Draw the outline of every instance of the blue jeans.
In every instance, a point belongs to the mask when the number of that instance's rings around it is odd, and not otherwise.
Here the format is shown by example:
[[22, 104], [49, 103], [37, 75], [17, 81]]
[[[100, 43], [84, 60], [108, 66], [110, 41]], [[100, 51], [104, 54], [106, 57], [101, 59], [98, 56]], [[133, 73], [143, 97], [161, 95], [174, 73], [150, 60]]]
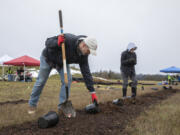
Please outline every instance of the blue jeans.
[[[37, 80], [36, 79], [36, 83], [35, 83], [33, 88], [32, 91], [29, 102], [30, 107], [31, 106], [36, 107], [39, 100], [40, 95], [47, 80], [49, 76], [50, 72], [52, 69], [49, 65], [45, 60], [45, 57], [42, 55], [41, 54], [40, 61], [40, 69]], [[61, 89], [59, 97], [59, 103], [58, 108], [60, 108], [60, 106], [64, 101], [65, 103], [66, 97], [66, 93], [64, 77], [64, 71], [62, 67], [58, 72], [60, 76], [61, 80]], [[72, 78], [70, 71], [69, 65], [67, 65], [68, 84], [68, 89], [69, 87], [68, 91], [69, 91], [68, 93], [70, 93], [70, 86], [71, 86]]]
[[8, 74], [8, 81], [13, 81], [13, 75], [12, 74]]

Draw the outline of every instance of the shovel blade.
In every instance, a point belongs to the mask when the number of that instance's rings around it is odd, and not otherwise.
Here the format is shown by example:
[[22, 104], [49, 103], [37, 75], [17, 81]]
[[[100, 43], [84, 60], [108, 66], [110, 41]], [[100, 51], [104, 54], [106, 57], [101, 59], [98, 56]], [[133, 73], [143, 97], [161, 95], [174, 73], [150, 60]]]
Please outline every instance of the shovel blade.
[[69, 101], [65, 101], [65, 102], [61, 104], [61, 109], [64, 115], [69, 118], [74, 117], [76, 117], [76, 112], [72, 105], [72, 102], [68, 100]]

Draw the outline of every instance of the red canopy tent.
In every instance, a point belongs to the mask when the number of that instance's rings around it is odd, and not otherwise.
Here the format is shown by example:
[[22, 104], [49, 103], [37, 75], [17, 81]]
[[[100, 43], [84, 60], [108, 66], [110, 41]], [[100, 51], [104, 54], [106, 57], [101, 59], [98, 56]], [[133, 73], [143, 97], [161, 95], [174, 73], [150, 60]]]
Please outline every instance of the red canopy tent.
[[[40, 66], [40, 61], [31, 57], [30, 57], [26, 55], [22, 56], [18, 58], [15, 58], [15, 59], [2, 63], [5, 65], [9, 65], [20, 66], [24, 66], [24, 70], [25, 70], [25, 66]], [[24, 82], [25, 80], [25, 71], [24, 73]]]
[[25, 55], [23, 56], [22, 56], [18, 58], [2, 63], [5, 65], [9, 65], [20, 66], [40, 66], [40, 61], [26, 55]]

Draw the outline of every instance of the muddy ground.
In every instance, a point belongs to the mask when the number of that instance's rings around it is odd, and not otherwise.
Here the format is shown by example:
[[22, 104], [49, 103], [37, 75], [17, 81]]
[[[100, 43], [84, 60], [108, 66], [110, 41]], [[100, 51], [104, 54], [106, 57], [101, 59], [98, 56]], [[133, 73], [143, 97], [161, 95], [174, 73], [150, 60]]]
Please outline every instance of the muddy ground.
[[1, 129], [0, 134], [1, 135], [87, 135], [85, 134], [92, 135], [108, 135], [112, 134], [114, 135], [118, 134], [129, 135], [127, 131], [124, 130], [127, 125], [128, 124], [134, 119], [140, 115], [146, 108], [147, 110], [149, 106], [157, 104], [171, 96], [177, 92], [180, 92], [180, 90], [162, 90], [164, 91], [160, 91], [151, 93], [138, 97], [135, 104], [129, 101], [124, 104], [123, 106], [119, 106], [112, 104], [112, 102], [101, 103], [100, 105], [101, 111], [100, 113], [94, 115], [90, 114], [86, 114], [84, 110], [77, 110], [77, 117], [75, 118], [69, 119], [65, 118], [62, 116], [60, 116], [60, 120], [58, 124], [54, 127], [53, 127], [46, 129], [39, 129], [37, 125], [37, 121], [30, 122], [19, 125], [12, 126]]

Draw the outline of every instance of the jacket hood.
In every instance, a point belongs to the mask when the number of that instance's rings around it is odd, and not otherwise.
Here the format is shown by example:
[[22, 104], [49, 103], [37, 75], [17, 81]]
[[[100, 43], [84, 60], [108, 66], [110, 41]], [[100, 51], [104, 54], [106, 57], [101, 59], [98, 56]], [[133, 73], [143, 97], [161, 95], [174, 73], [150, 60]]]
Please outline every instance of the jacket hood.
[[134, 43], [130, 42], [127, 47], [128, 52], [129, 51], [134, 48], [136, 51], [137, 47]]

